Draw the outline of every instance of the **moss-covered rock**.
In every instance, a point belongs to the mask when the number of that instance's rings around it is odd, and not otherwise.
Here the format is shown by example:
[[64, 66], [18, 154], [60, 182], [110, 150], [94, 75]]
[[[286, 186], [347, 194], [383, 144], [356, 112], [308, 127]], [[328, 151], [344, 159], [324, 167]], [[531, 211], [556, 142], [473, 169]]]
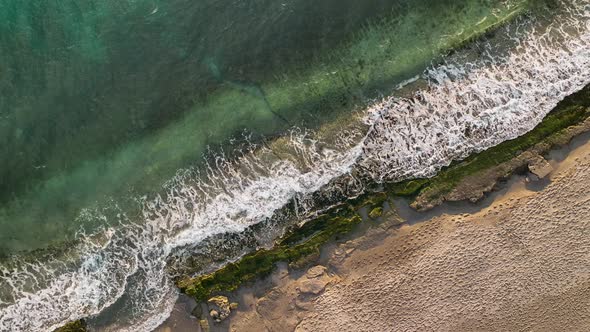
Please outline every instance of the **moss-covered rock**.
[[491, 189], [496, 180], [509, 176], [555, 146], [566, 143], [573, 137], [589, 129], [577, 128], [590, 117], [590, 85], [581, 91], [566, 98], [531, 131], [517, 138], [504, 142], [489, 149], [470, 156], [464, 160], [453, 163], [448, 167], [440, 171], [435, 177], [425, 180], [419, 180], [422, 186], [413, 193], [416, 198], [412, 206], [419, 210], [426, 210], [440, 204], [448, 198], [451, 200], [470, 199], [470, 195], [467, 188], [472, 186], [474, 182], [482, 182], [480, 187], [487, 187]]
[[188, 295], [201, 301], [205, 300], [214, 293], [229, 292], [234, 290], [243, 283], [268, 275], [274, 270], [275, 264], [279, 262], [300, 263], [302, 259], [318, 253], [321, 246], [331, 240], [352, 230], [363, 219], [356, 213], [352, 213], [348, 210], [341, 209], [330, 215], [323, 215], [309, 222], [301, 228], [301, 232], [294, 232], [289, 234], [272, 249], [261, 249], [245, 256], [237, 262], [229, 264], [214, 273], [194, 278], [185, 278], [177, 282], [177, 286]]
[[372, 219], [376, 219], [382, 216], [383, 214], [383, 208], [381, 207], [377, 207], [370, 211], [369, 216]]

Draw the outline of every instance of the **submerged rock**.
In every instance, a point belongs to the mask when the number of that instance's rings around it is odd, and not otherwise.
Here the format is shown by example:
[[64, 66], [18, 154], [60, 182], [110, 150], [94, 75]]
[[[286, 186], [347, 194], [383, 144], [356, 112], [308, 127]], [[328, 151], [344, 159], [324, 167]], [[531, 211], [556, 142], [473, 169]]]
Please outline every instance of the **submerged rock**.
[[374, 208], [371, 212], [370, 210], [369, 217], [372, 219], [376, 219], [382, 216], [383, 214], [383, 208], [381, 207], [376, 207], [378, 208]]

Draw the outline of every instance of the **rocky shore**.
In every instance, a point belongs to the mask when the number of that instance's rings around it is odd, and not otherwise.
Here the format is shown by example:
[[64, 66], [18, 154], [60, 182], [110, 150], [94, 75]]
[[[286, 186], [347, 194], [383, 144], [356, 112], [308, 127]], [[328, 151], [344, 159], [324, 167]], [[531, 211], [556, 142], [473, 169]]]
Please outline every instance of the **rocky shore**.
[[[234, 290], [220, 290], [223, 308], [216, 304], [221, 297], [212, 297], [198, 306], [194, 300], [184, 299], [178, 312], [192, 312], [192, 316], [182, 314], [174, 316], [162, 326], [161, 331], [189, 331], [197, 325], [204, 331], [312, 331], [318, 330], [369, 331], [377, 324], [384, 330], [411, 329], [442, 330], [431, 322], [444, 318], [444, 330], [515, 330], [526, 324], [547, 330], [560, 321], [556, 315], [573, 310], [568, 301], [581, 305], [588, 299], [571, 293], [570, 286], [578, 288], [589, 282], [583, 267], [590, 254], [590, 245], [580, 236], [587, 228], [586, 205], [588, 198], [590, 147], [587, 143], [576, 149], [562, 162], [555, 159], [556, 151], [569, 151], [572, 139], [579, 144], [587, 141], [590, 128], [587, 88], [565, 101], [536, 129], [524, 136], [454, 164], [433, 179], [417, 180], [390, 186], [388, 192], [370, 195], [353, 204], [364, 221], [347, 230], [356, 233], [333, 241], [333, 232], [319, 246], [321, 251], [298, 264], [286, 264], [284, 260], [271, 260], [272, 274], [253, 282], [235, 284]], [[423, 223], [409, 224], [392, 209], [395, 193], [405, 193], [414, 209], [426, 211], [447, 202], [464, 201], [479, 202], [475, 213], [443, 214]], [[543, 287], [549, 287], [557, 300], [565, 303], [559, 310], [546, 306], [541, 299]], [[564, 271], [565, 281], [554, 280], [558, 275], [548, 268]], [[587, 323], [587, 316], [581, 315], [571, 328]], [[545, 312], [548, 316], [539, 321], [532, 308]], [[503, 192], [482, 201], [486, 193], [499, 189]], [[448, 176], [457, 170], [463, 170], [465, 175], [458, 179]], [[515, 308], [513, 296], [522, 297], [521, 307]], [[426, 308], [420, 319], [410, 318], [413, 311], [422, 312]], [[441, 179], [453, 179], [452, 186], [441, 185]], [[494, 304], [504, 302], [511, 312]], [[471, 296], [470, 303], [461, 303], [464, 296]], [[457, 317], [458, 312], [466, 312], [465, 319]], [[472, 278], [480, 280], [482, 284], [473, 284]], [[393, 308], [404, 309], [395, 313], [389, 312]], [[514, 155], [505, 159], [507, 150]], [[496, 163], [488, 163], [490, 154]], [[577, 243], [576, 249], [566, 243]], [[530, 288], [536, 289], [535, 293], [527, 293]], [[213, 278], [224, 278], [221, 273]]]
[[[229, 295], [240, 304], [232, 303], [225, 297], [215, 297], [197, 307], [200, 324], [188, 315], [178, 315], [167, 321], [160, 331], [188, 331], [187, 326], [205, 331], [312, 331], [325, 330], [358, 331], [416, 330], [425, 331], [475, 331], [554, 330], [561, 328], [570, 331], [583, 330], [590, 322], [588, 285], [590, 277], [586, 267], [590, 262], [590, 243], [585, 235], [590, 229], [587, 205], [590, 200], [590, 135], [583, 134], [564, 147], [550, 151], [539, 169], [535, 165], [528, 173], [514, 177], [490, 198], [478, 203], [476, 213], [457, 213], [443, 210], [442, 214], [425, 222], [412, 223], [389, 210], [386, 216], [356, 237], [326, 246], [316, 264], [305, 269], [291, 269], [287, 264], [279, 264], [271, 276], [248, 285]], [[181, 305], [184, 310], [196, 304], [190, 302]], [[219, 312], [230, 313], [220, 320]]]
[[[396, 213], [395, 197], [406, 197], [414, 211], [427, 211], [447, 202], [468, 201], [475, 203], [516, 174], [526, 174], [526, 181], [553, 182], [556, 164], [548, 158], [551, 151], [567, 145], [574, 137], [579, 137], [590, 131], [590, 88], [586, 87], [580, 92], [567, 98], [534, 130], [516, 139], [506, 142], [453, 164], [431, 179], [418, 179], [387, 185], [384, 191], [369, 193], [339, 206], [285, 235], [274, 248], [258, 251], [209, 275], [179, 279], [178, 286], [186, 294], [169, 320], [162, 325], [161, 331], [193, 331], [196, 326], [205, 331], [258, 331], [262, 325], [270, 331], [286, 331], [303, 328], [304, 318], [313, 316], [316, 300], [329, 290], [336, 289], [352, 276], [358, 276], [364, 268], [373, 264], [375, 274], [381, 274], [379, 268], [403, 259], [405, 254], [395, 259], [381, 255], [388, 263], [375, 263], [374, 258], [364, 263], [354, 259], [358, 254], [385, 242], [399, 249], [397, 254], [414, 252], [410, 245], [397, 243], [400, 231], [422, 226], [398, 227], [407, 221]], [[458, 217], [446, 216], [436, 218], [424, 224], [450, 219], [451, 223], [480, 216], [479, 212], [473, 215], [465, 214]], [[85, 325], [81, 320], [67, 325], [58, 331], [85, 331]], [[375, 285], [374, 281], [355, 283], [355, 290], [363, 294]], [[492, 208], [484, 217], [502, 214]], [[542, 213], [548, 206], [543, 205], [535, 207]], [[575, 157], [580, 166], [587, 160]], [[364, 299], [367, 306], [375, 301]], [[568, 182], [568, 176], [558, 178]], [[338, 327], [352, 330], [352, 326]], [[412, 244], [413, 239], [404, 239]], [[482, 211], [491, 208], [483, 206]], [[386, 285], [388, 280], [380, 280]]]
[[420, 211], [428, 210], [446, 201], [479, 200], [501, 180], [527, 169], [539, 176], [546, 176], [550, 170], [542, 155], [554, 147], [558, 147], [570, 141], [575, 136], [590, 130], [590, 86], [566, 98], [533, 130], [519, 137], [473, 155], [442, 170], [434, 178], [410, 180], [386, 185], [383, 191], [369, 192], [335, 207], [287, 234], [271, 249], [261, 249], [208, 275], [179, 278], [177, 284], [181, 291], [201, 302], [217, 293], [232, 292], [245, 283], [267, 275], [273, 271], [277, 263], [284, 262], [296, 267], [307, 264], [315, 259], [321, 247], [333, 239], [345, 235], [367, 219], [379, 219], [384, 210], [390, 210], [392, 198], [403, 196], [409, 197], [412, 201], [412, 207]]
[[475, 213], [445, 214], [423, 223], [388, 228], [335, 246], [321, 266], [314, 266], [300, 277], [277, 272], [270, 291], [263, 295], [241, 294], [242, 300], [248, 305], [227, 323], [229, 331], [519, 331], [583, 331], [590, 323], [590, 297], [587, 290], [589, 283], [590, 243], [586, 234], [590, 229], [588, 203], [590, 199], [590, 145], [586, 134], [584, 144], [572, 151], [563, 162], [550, 160], [552, 170], [545, 181], [546, 187], [537, 191], [527, 188], [527, 183], [536, 179], [534, 174], [519, 177], [490, 203]]

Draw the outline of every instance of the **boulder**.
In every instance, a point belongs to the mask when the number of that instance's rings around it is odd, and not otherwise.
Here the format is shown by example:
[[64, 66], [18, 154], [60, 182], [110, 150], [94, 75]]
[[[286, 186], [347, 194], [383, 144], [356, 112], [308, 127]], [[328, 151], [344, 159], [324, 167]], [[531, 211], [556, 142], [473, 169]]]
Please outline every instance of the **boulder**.
[[300, 283], [298, 288], [300, 293], [306, 295], [312, 294], [313, 295], [317, 295], [321, 293], [325, 289], [327, 285], [330, 281], [328, 278], [316, 278], [312, 279], [304, 280]]
[[317, 278], [325, 274], [327, 270], [326, 267], [325, 267], [321, 265], [316, 265], [318, 266], [311, 267], [306, 273], [306, 277], [311, 279], [312, 278]]
[[529, 170], [539, 178], [543, 178], [553, 171], [553, 167], [542, 157], [540, 156], [537, 158], [528, 165]]
[[370, 211], [369, 216], [372, 219], [377, 219], [383, 215], [383, 208], [381, 207], [377, 207]]
[[211, 298], [206, 302], [208, 303], [210, 316], [212, 317], [215, 322], [220, 322], [226, 319], [231, 313], [231, 309], [232, 305], [230, 303], [228, 298], [224, 296], [216, 296]]

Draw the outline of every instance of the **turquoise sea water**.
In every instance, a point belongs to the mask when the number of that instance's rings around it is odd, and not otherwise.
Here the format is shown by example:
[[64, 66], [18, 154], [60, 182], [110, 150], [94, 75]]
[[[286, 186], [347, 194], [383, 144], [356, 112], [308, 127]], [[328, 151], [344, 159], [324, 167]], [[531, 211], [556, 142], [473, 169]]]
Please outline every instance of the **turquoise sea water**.
[[[447, 162], [527, 131], [562, 97], [587, 84], [588, 5], [585, 1], [464, 0], [288, 1], [171, 0], [77, 1], [10, 0], [0, 3], [0, 259], [0, 330], [23, 331], [50, 330], [69, 320], [85, 317], [100, 331], [149, 331], [166, 318], [177, 294], [170, 281], [174, 259], [204, 271], [257, 246], [270, 243], [288, 223], [298, 222], [317, 207], [317, 192], [336, 192], [332, 197], [343, 197], [363, 189], [361, 178], [388, 181], [414, 176], [429, 176]], [[415, 81], [406, 91], [397, 89]], [[398, 99], [414, 92], [415, 98]]]
[[82, 223], [91, 228], [93, 223], [79, 217], [81, 210], [110, 199], [123, 203], [125, 197], [158, 193], [161, 185], [179, 169], [201, 163], [208, 147], [217, 150], [224, 145], [230, 153], [229, 139], [247, 135], [255, 140], [278, 134], [291, 127], [315, 127], [366, 102], [370, 98], [387, 93], [387, 88], [420, 72], [443, 51], [464, 38], [471, 32], [492, 24], [502, 15], [519, 8], [525, 2], [392, 0], [366, 2], [350, 1], [255, 1], [144, 1], [6, 1], [0, 4], [0, 56], [0, 154], [4, 162], [0, 165], [0, 249], [3, 253], [39, 248], [72, 238]]

